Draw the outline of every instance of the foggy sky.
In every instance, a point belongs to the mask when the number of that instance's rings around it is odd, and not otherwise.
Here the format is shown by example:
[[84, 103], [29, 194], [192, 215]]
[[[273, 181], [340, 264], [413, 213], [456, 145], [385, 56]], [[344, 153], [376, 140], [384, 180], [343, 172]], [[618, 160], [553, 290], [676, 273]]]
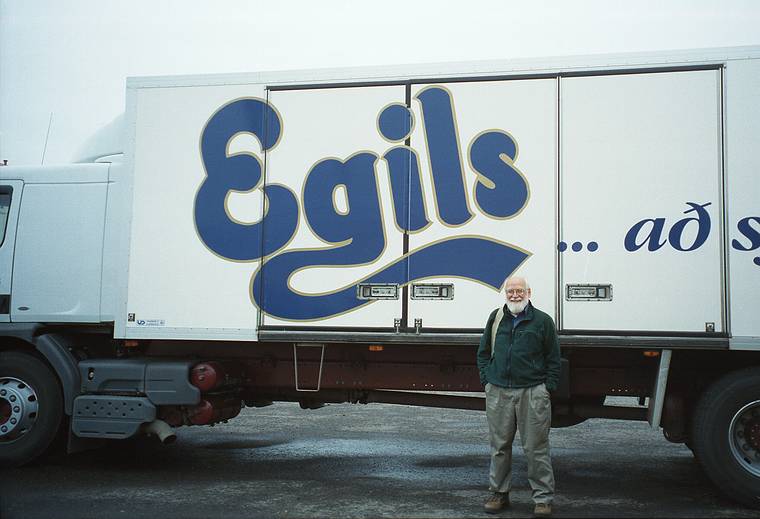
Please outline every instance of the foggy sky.
[[67, 162], [87, 137], [123, 111], [126, 76], [213, 73], [514, 58], [751, 45], [760, 44], [760, 2], [735, 0], [581, 1], [527, 1], [443, 0], [429, 1], [389, 0], [370, 2], [342, 0], [300, 1], [97, 0], [0, 0], [0, 159], [8, 159], [11, 164], [40, 164], [44, 155], [45, 164]]

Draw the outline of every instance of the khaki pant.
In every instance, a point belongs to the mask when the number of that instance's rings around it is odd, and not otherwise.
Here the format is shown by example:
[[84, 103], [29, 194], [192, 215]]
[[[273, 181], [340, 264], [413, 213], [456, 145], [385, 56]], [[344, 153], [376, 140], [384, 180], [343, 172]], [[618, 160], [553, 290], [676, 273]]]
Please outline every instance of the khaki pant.
[[485, 388], [486, 398], [486, 410], [491, 448], [491, 458], [489, 480], [491, 491], [509, 493], [511, 486], [512, 445], [516, 430], [519, 430], [522, 445], [527, 461], [528, 478], [531, 488], [534, 502], [551, 504], [554, 494], [554, 477], [550, 459], [548, 439], [551, 419], [551, 407], [549, 394], [544, 384], [528, 388], [513, 389], [487, 384]]

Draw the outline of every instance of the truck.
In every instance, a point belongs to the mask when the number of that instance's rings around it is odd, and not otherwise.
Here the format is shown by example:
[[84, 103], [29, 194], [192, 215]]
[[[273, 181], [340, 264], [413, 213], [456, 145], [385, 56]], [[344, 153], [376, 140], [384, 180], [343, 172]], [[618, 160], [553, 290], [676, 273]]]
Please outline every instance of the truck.
[[[555, 318], [562, 352], [562, 376], [552, 400], [552, 426], [571, 426], [592, 417], [647, 421], [670, 441], [687, 443], [711, 480], [728, 496], [754, 508], [760, 506], [760, 154], [760, 46], [653, 53], [261, 73], [127, 78], [125, 114], [93, 137], [72, 164], [0, 166], [0, 459], [1, 465], [21, 465], [64, 443], [70, 452], [147, 433], [172, 442], [179, 426], [214, 424], [234, 418], [243, 409], [287, 400], [313, 410], [327, 403], [389, 403], [483, 410], [484, 406], [475, 354], [488, 314], [504, 303], [503, 284], [510, 275], [526, 276], [532, 288], [532, 303]], [[610, 396], [638, 397], [638, 406], [604, 405]]]

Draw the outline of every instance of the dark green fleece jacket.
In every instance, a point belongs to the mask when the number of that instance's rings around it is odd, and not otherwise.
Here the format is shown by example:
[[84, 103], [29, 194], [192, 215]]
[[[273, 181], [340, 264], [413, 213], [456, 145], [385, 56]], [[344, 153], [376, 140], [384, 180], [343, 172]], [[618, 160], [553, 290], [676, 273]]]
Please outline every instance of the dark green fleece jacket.
[[482, 384], [490, 383], [494, 385], [510, 388], [532, 387], [544, 383], [549, 391], [553, 391], [557, 388], [560, 372], [560, 352], [558, 339], [554, 322], [549, 315], [535, 308], [529, 303], [525, 310], [525, 317], [513, 328], [513, 315], [504, 306], [504, 315], [497, 330], [493, 356], [491, 350], [491, 337], [492, 327], [498, 308], [490, 314], [481, 339], [477, 355], [477, 363]]

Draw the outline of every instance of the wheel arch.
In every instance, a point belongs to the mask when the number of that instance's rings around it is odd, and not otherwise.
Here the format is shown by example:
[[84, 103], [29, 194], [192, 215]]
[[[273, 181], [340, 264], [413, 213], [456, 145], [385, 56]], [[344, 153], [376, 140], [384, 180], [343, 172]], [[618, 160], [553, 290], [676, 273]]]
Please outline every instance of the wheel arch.
[[80, 391], [81, 383], [77, 360], [72, 353], [66, 337], [52, 333], [38, 333], [42, 326], [35, 324], [28, 325], [8, 325], [3, 327], [0, 337], [0, 351], [19, 351], [31, 354], [46, 362], [56, 375], [58, 382], [61, 387], [64, 399], [64, 411], [66, 415], [71, 415], [73, 407], [73, 401]]

